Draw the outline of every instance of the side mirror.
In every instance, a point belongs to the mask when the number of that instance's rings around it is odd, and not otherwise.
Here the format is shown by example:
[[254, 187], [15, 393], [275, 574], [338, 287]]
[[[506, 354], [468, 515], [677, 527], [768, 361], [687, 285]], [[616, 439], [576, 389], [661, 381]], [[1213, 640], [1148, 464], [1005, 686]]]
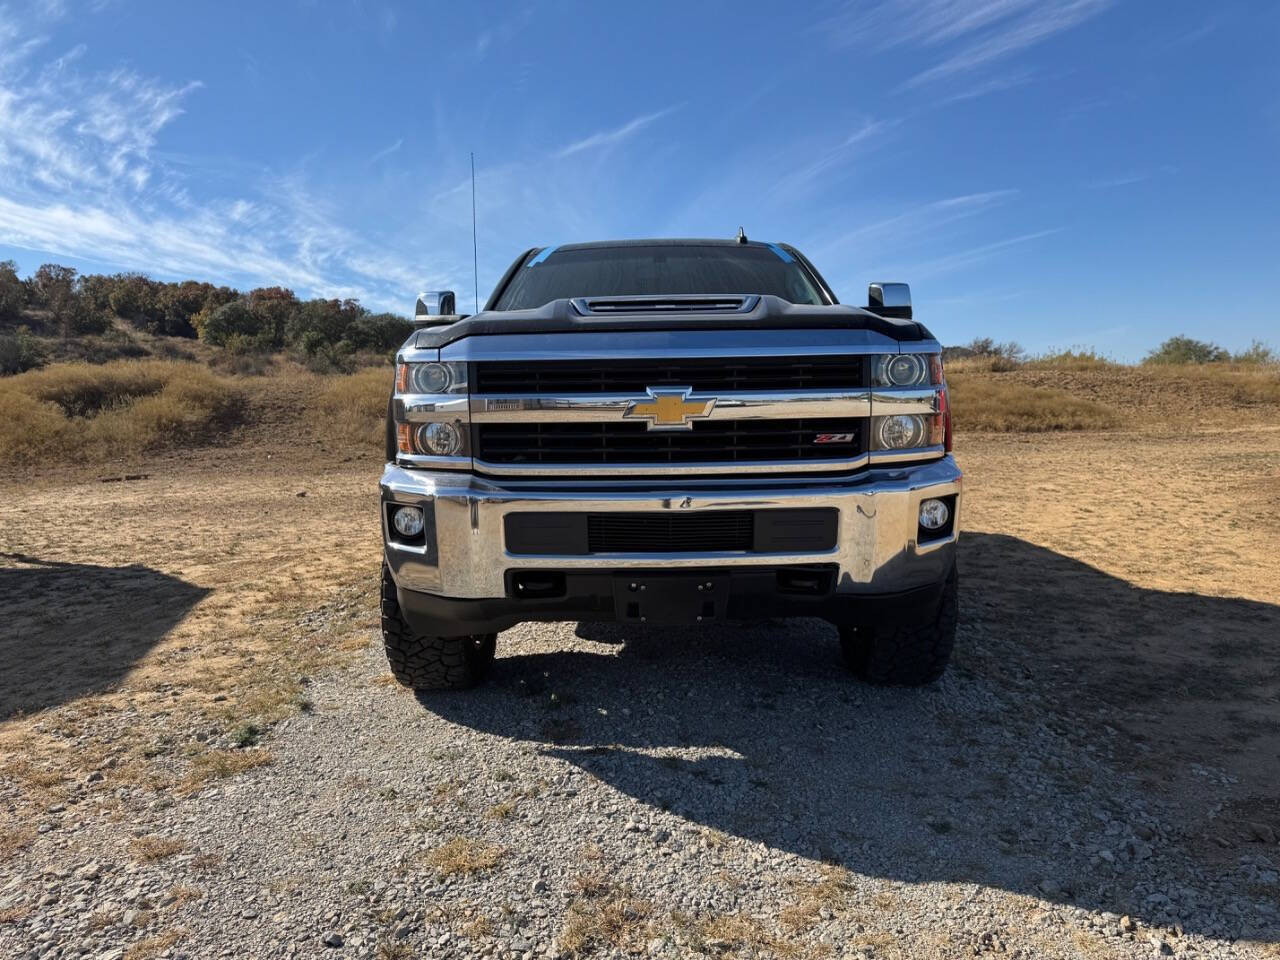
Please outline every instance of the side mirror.
[[910, 291], [908, 283], [886, 282], [868, 284], [868, 310], [885, 317], [904, 319], [912, 319], [912, 309]]
[[418, 294], [412, 322], [416, 326], [428, 326], [454, 323], [458, 318], [455, 293], [451, 291], [431, 291]]

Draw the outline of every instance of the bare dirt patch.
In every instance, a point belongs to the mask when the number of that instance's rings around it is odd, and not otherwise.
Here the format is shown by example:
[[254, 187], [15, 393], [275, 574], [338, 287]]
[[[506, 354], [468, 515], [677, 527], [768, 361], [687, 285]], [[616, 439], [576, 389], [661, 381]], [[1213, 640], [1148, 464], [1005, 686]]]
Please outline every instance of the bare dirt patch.
[[[961, 551], [962, 629], [955, 665], [938, 687], [922, 692], [869, 690], [841, 675], [830, 631], [802, 622], [710, 631], [576, 631], [569, 625], [504, 632], [492, 685], [468, 695], [416, 698], [386, 683], [377, 637], [377, 441], [279, 435], [299, 383], [269, 376], [248, 398], [252, 413], [236, 444], [144, 460], [140, 479], [102, 484], [108, 467], [10, 477], [0, 495], [0, 953], [21, 955], [37, 923], [78, 943], [94, 913], [74, 905], [145, 888], [151, 926], [126, 926], [111, 912], [98, 934], [145, 957], [176, 948], [205, 957], [254, 942], [264, 955], [315, 954], [336, 933], [352, 956], [421, 953], [642, 950], [654, 955], [949, 956], [982, 954], [1148, 956], [1159, 946], [1208, 957], [1275, 955], [1280, 734], [1280, 441], [1264, 386], [1162, 379], [1163, 372], [1119, 381], [1102, 369], [1065, 386], [1111, 410], [1142, 414], [1102, 432], [959, 434], [956, 453], [967, 474]], [[333, 408], [376, 425], [372, 383]], [[150, 837], [182, 845], [150, 859], [131, 846]], [[1043, 370], [995, 375], [1034, 387]], [[312, 400], [333, 380], [304, 380]]]

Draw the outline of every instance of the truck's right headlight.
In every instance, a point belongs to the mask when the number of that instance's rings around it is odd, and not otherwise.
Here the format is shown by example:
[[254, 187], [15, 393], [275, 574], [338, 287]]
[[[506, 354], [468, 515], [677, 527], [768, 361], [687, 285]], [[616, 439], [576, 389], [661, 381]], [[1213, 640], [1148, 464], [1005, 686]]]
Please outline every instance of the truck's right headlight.
[[882, 450], [898, 450], [931, 445], [932, 439], [927, 436], [927, 425], [925, 416], [914, 414], [900, 414], [875, 418], [875, 448]]
[[873, 383], [877, 386], [911, 387], [929, 384], [931, 379], [930, 355], [905, 353], [875, 356], [873, 366]]

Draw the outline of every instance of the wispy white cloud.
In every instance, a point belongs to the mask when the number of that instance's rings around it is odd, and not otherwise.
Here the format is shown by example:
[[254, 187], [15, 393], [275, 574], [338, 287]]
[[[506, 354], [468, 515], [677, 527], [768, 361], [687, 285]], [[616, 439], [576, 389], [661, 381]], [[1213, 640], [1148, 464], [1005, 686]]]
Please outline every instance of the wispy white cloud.
[[[907, 79], [902, 88], [916, 87], [978, 69], [1014, 55], [1102, 13], [1114, 0], [874, 0], [850, 0], [841, 11], [823, 24], [823, 31], [839, 46], [864, 46], [884, 50], [905, 45], [945, 51], [941, 61]], [[975, 87], [971, 97], [1006, 88], [1011, 84], [996, 82], [987, 91]]]
[[1100, 178], [1092, 181], [1087, 185], [1094, 189], [1110, 189], [1135, 184], [1149, 179], [1149, 173], [1134, 173], [1131, 174]]
[[[443, 282], [445, 277], [410, 268], [400, 250], [390, 250], [340, 225], [342, 219], [313, 194], [300, 177], [275, 177], [259, 183], [249, 195], [193, 199], [188, 181], [202, 173], [197, 162], [166, 159], [158, 144], [201, 87], [199, 80], [167, 84], [123, 67], [95, 75], [77, 72], [84, 47], [50, 53], [47, 41], [0, 9], [0, 244], [164, 275], [189, 276], [246, 286], [286, 284], [306, 295], [356, 297], [374, 306], [403, 310], [409, 294], [424, 282]], [[375, 161], [401, 148], [399, 140], [373, 157]]]
[[553, 154], [558, 160], [584, 151], [613, 146], [627, 139], [646, 127], [674, 111], [677, 107], [673, 106], [657, 112], [638, 116], [618, 128], [593, 134], [569, 145]]
[[369, 163], [373, 164], [399, 151], [403, 145], [403, 138], [399, 138], [393, 143], [377, 152], [370, 158]]
[[910, 275], [916, 279], [927, 279], [945, 273], [972, 266], [986, 260], [1007, 249], [1041, 239], [1061, 232], [1061, 228], [1052, 228], [1017, 235], [1000, 240], [957, 251], [919, 263], [910, 269]]
[[802, 164], [779, 179], [773, 190], [778, 193], [794, 195], [807, 189], [821, 185], [830, 180], [836, 170], [846, 168], [854, 159], [873, 147], [882, 144], [899, 121], [866, 119], [860, 126], [828, 148], [814, 151], [814, 159]]

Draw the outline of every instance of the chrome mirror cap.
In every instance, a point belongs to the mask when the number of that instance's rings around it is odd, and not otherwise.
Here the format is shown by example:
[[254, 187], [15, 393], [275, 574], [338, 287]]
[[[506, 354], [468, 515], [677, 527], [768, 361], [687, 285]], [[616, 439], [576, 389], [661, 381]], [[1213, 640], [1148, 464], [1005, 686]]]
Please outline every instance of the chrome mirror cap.
[[456, 314], [456, 299], [454, 291], [432, 291], [419, 293], [415, 308], [415, 317], [430, 316], [452, 315]]
[[868, 292], [868, 310], [884, 317], [902, 319], [912, 319], [912, 311], [910, 289], [908, 283], [890, 282], [869, 283]]
[[910, 284], [897, 282], [879, 282], [869, 284], [868, 293], [868, 304], [871, 308], [880, 307], [911, 307]]
[[448, 324], [458, 320], [455, 292], [446, 290], [423, 292], [418, 295], [412, 321], [416, 327]]

